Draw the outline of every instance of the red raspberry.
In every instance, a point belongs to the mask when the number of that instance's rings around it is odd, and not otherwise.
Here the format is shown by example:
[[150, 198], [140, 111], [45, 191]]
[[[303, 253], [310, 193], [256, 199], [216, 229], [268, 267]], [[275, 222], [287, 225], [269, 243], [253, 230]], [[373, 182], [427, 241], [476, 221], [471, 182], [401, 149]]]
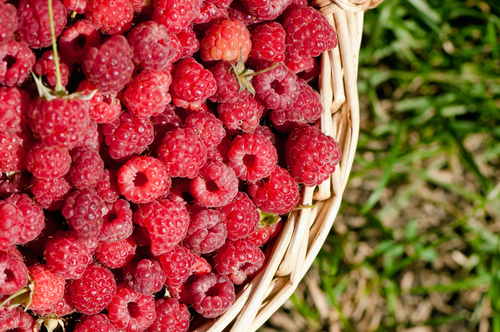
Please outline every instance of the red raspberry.
[[211, 72], [206, 69], [193, 58], [189, 58], [183, 60], [176, 65], [173, 74], [173, 80], [170, 92], [172, 96], [174, 104], [179, 107], [188, 108], [192, 110], [196, 110], [201, 108], [201, 104], [205, 102], [205, 100], [216, 92], [216, 82]]
[[23, 288], [28, 282], [28, 271], [26, 266], [22, 259], [14, 255], [11, 255], [5, 252], [0, 252], [0, 300], [3, 295], [10, 295], [15, 293]]
[[[88, 46], [82, 62], [82, 68], [88, 81], [95, 85], [98, 89], [104, 93], [109, 93], [118, 92], [124, 88], [126, 84], [130, 82], [134, 68], [134, 65], [132, 61], [133, 53], [125, 37], [120, 35], [113, 35], [101, 45], [97, 47]], [[129, 0], [123, 0], [124, 3]]]
[[314, 58], [304, 58], [298, 55], [291, 55], [287, 53], [285, 59], [285, 63], [288, 68], [295, 74], [308, 70], [311, 70], [314, 66], [316, 62], [315, 62]]
[[[89, 117], [92, 121], [96, 121], [98, 123], [112, 123], [118, 119], [122, 110], [120, 101], [115, 94], [105, 94], [99, 91], [97, 91], [89, 102]], [[76, 91], [80, 91], [86, 95], [97, 89], [94, 85], [86, 80], [82, 80], [79, 85]]]
[[[48, 50], [43, 53], [41, 57], [37, 59], [33, 69], [36, 74], [40, 76], [46, 76], [47, 82], [51, 87], [55, 87], [57, 81], [55, 64], [52, 50]], [[59, 67], [60, 71], [61, 83], [64, 87], [68, 84], [70, 72], [70, 68], [64, 59], [59, 58]]]
[[98, 260], [105, 266], [111, 269], [121, 268], [130, 263], [134, 256], [137, 248], [137, 245], [133, 237], [130, 237], [126, 239], [121, 241], [110, 243], [104, 242], [99, 245], [96, 250], [95, 255]]
[[74, 187], [78, 189], [91, 189], [95, 187], [100, 179], [104, 172], [104, 163], [97, 150], [87, 146], [77, 147], [71, 151], [72, 165], [69, 171], [70, 180]]
[[74, 229], [78, 238], [85, 240], [97, 237], [101, 229], [103, 223], [102, 212], [104, 205], [102, 200], [94, 191], [87, 189], [75, 190], [65, 199], [65, 204], [62, 209], [62, 215], [66, 218], [71, 229]]
[[153, 20], [159, 24], [163, 25], [170, 31], [175, 34], [178, 33], [189, 25], [192, 20], [198, 15], [201, 2], [201, 0], [155, 0], [153, 7], [154, 7]]
[[248, 26], [264, 21], [263, 19], [257, 17], [249, 12], [249, 10], [243, 5], [241, 1], [232, 1], [229, 8], [228, 9], [228, 16], [229, 18], [234, 20], [238, 20], [242, 22], [246, 25]]
[[108, 308], [108, 316], [112, 323], [119, 331], [134, 332], [139, 332], [143, 331], [151, 325], [156, 318], [155, 305], [155, 301], [153, 296], [135, 292], [127, 287], [119, 289]]
[[89, 8], [89, 1], [85, 0], [62, 0], [64, 5], [67, 9], [69, 11], [73, 11], [77, 13], [78, 14], [84, 14]]
[[318, 185], [324, 181], [335, 171], [335, 167], [341, 158], [341, 154], [340, 145], [330, 136], [325, 135], [320, 129], [314, 126], [302, 126], [293, 130], [290, 135], [286, 143], [286, 161], [289, 168], [290, 175], [294, 177], [296, 181], [310, 187]]
[[16, 7], [12, 4], [0, 2], [0, 45], [4, 44], [10, 40], [14, 39], [14, 32], [18, 29], [18, 24], [16, 11]]
[[170, 250], [185, 237], [189, 224], [190, 220], [188, 212], [185, 206], [180, 203], [167, 200], [155, 201], [142, 205], [134, 214], [133, 219], [136, 224], [147, 228], [151, 241], [151, 254], [158, 256]]
[[82, 278], [74, 281], [70, 285], [70, 291], [71, 299], [79, 312], [88, 315], [93, 315], [99, 313], [109, 305], [116, 293], [117, 288], [115, 279], [113, 273], [107, 269], [97, 264], [93, 263], [88, 266]]
[[171, 180], [164, 165], [157, 158], [142, 156], [137, 156], [129, 160], [125, 165], [121, 167], [118, 173], [118, 185], [123, 196], [128, 200], [138, 204], [151, 202], [156, 199], [161, 197], [169, 188], [171, 184]]
[[268, 22], [268, 23], [257, 25], [252, 31], [251, 41], [252, 43], [252, 48], [249, 57], [249, 63], [256, 64], [261, 61], [280, 62], [284, 62], [285, 56], [285, 38], [286, 34], [284, 28], [277, 22]]
[[245, 192], [238, 192], [234, 200], [223, 207], [219, 208], [223, 219], [225, 220], [228, 232], [228, 238], [232, 240], [237, 240], [245, 238], [256, 231], [260, 218], [260, 216], [256, 206], [251, 200]]
[[197, 25], [204, 24], [208, 24], [224, 19], [228, 19], [227, 6], [222, 6], [218, 4], [212, 3], [207, 1], [203, 1], [201, 5], [199, 14], [193, 19], [192, 23]]
[[69, 62], [82, 63], [87, 47], [98, 47], [101, 39], [99, 32], [92, 23], [86, 20], [79, 20], [74, 24], [66, 28], [60, 37], [58, 43], [64, 58]]
[[228, 204], [236, 195], [238, 191], [238, 180], [233, 169], [221, 162], [215, 161], [209, 161], [204, 166], [197, 177], [191, 181], [190, 187], [191, 193], [196, 200], [197, 203], [205, 207], [219, 207]]
[[129, 264], [123, 267], [123, 272], [124, 280], [130, 289], [136, 292], [139, 292], [146, 295], [153, 295], [161, 290], [166, 280], [166, 274], [162, 269], [160, 263], [155, 260], [143, 259], [138, 262]]
[[144, 70], [135, 77], [124, 92], [122, 101], [132, 115], [142, 118], [147, 118], [158, 115], [163, 111], [165, 107], [172, 99], [168, 92], [172, 79], [170, 74], [160, 71]]
[[182, 48], [182, 52], [179, 58], [185, 58], [193, 56], [200, 48], [200, 42], [196, 34], [193, 30], [193, 27], [190, 23], [190, 25], [177, 34], [176, 35]]
[[309, 58], [307, 63], [305, 69], [297, 75], [300, 78], [309, 83], [311, 82], [319, 76], [321, 71], [321, 68], [316, 59], [317, 58]]
[[0, 250], [5, 251], [7, 250], [18, 242], [20, 235], [22, 231], [23, 220], [23, 216], [21, 211], [15, 204], [4, 201], [0, 201]]
[[74, 332], [116, 332], [116, 329], [109, 319], [105, 314], [95, 314], [97, 315], [87, 316], [78, 323], [75, 327]]
[[155, 156], [163, 138], [168, 132], [178, 128], [182, 127], [184, 121], [175, 111], [175, 107], [173, 104], [169, 104], [164, 108], [163, 112], [156, 116], [152, 117], [152, 121], [154, 126], [155, 138], [153, 142], [149, 147], [149, 149]]
[[5, 87], [0, 87], [0, 133], [19, 133], [27, 127], [27, 124], [24, 119], [26, 112], [31, 100], [29, 93], [16, 87], [9, 88]]
[[215, 146], [219, 144], [226, 135], [222, 122], [218, 119], [212, 114], [203, 112], [195, 112], [187, 117], [185, 121], [185, 127], [191, 129], [197, 133], [200, 137], [206, 147]]
[[133, 229], [133, 224], [132, 219], [133, 213], [128, 202], [122, 199], [118, 199], [113, 203], [107, 205], [111, 207], [106, 215], [103, 216], [103, 226], [99, 235], [99, 240], [111, 243], [124, 240], [132, 235]]
[[134, 53], [133, 60], [136, 65], [138, 65], [141, 70], [164, 70], [169, 64], [174, 62], [175, 52], [174, 48], [171, 44], [171, 39], [166, 27], [153, 21], [148, 21], [136, 25], [129, 33], [127, 37], [129, 43]]
[[240, 130], [246, 133], [252, 133], [259, 124], [260, 118], [262, 117], [265, 107], [258, 101], [249, 95], [247, 98], [231, 103], [222, 103], [218, 105], [217, 111], [219, 115], [219, 119], [223, 122], [227, 129], [234, 131]]
[[250, 39], [250, 34], [243, 22], [236, 20], [223, 20], [210, 26], [210, 28], [206, 31], [201, 43], [201, 58], [205, 61], [213, 61], [217, 60], [232, 61], [238, 61], [241, 56], [243, 61], [246, 61], [252, 47], [252, 43]]
[[38, 331], [38, 326], [34, 318], [28, 313], [24, 312], [19, 308], [15, 308], [17, 309], [12, 309], [13, 314], [7, 319], [1, 328], [1, 332], [8, 332], [12, 331], [19, 332], [27, 332]]
[[27, 168], [36, 178], [47, 180], [53, 180], [63, 176], [69, 172], [71, 161], [71, 157], [68, 150], [56, 147], [50, 147], [46, 146], [41, 143], [35, 143], [26, 155]]
[[0, 177], [0, 198], [6, 198], [12, 196], [13, 194], [28, 193], [29, 191], [31, 175], [28, 171], [23, 171], [21, 172], [16, 172], [8, 175], [4, 172]]
[[209, 69], [211, 72], [216, 82], [217, 86], [216, 93], [209, 97], [209, 100], [213, 102], [224, 103], [234, 103], [240, 100], [244, 99], [249, 96], [248, 90], [244, 89], [240, 92], [240, 85], [233, 69], [230, 63], [223, 61], [218, 61], [214, 66]]
[[156, 317], [153, 323], [145, 332], [161, 332], [165, 331], [174, 332], [186, 332], [189, 330], [190, 318], [190, 313], [187, 306], [174, 298], [162, 299], [164, 298], [156, 300], [155, 305]]
[[36, 265], [28, 267], [31, 278], [34, 284], [33, 297], [30, 307], [33, 310], [42, 310], [50, 308], [64, 295], [65, 283], [64, 279], [53, 274], [46, 265]]
[[207, 159], [206, 152], [206, 148], [201, 139], [192, 129], [185, 128], [183, 129], [176, 129], [166, 134], [163, 139], [157, 153], [159, 158], [165, 165], [167, 169], [167, 173], [172, 177], [186, 177], [191, 179], [197, 176], [199, 169], [205, 164]]
[[0, 46], [0, 84], [11, 87], [19, 85], [25, 81], [36, 61], [35, 55], [26, 43], [12, 40]]
[[71, 190], [71, 185], [67, 176], [60, 177], [50, 180], [39, 179], [33, 176], [31, 180], [30, 190], [34, 196], [35, 200], [42, 208], [47, 209], [51, 211], [59, 210], [63, 207], [65, 198]]
[[53, 316], [55, 315], [59, 317], [63, 317], [72, 314], [76, 310], [74, 305], [71, 299], [69, 290], [69, 286], [70, 285], [66, 284], [64, 293], [63, 297], [58, 300], [51, 308], [43, 310], [37, 310], [35, 313], [42, 316]]
[[266, 71], [256, 75], [252, 80], [253, 86], [257, 95], [267, 108], [272, 109], [282, 110], [291, 108], [298, 97], [300, 91], [300, 87], [294, 74], [284, 64], [280, 63], [278, 66], [271, 70]]
[[[48, 2], [44, 0], [21, 0], [18, 5], [17, 12], [19, 26], [17, 32], [20, 41], [25, 42], [33, 49], [38, 49], [50, 46], [52, 43], [51, 31], [49, 17]], [[67, 10], [60, 0], [54, 0], [52, 3], [52, 17], [56, 39], [61, 34], [67, 22]]]
[[53, 274], [64, 279], [80, 279], [83, 275], [87, 266], [92, 262], [92, 256], [86, 246], [78, 241], [78, 239], [70, 236], [65, 232], [57, 232], [46, 244], [44, 254], [45, 261], [47, 266]]
[[191, 220], [186, 237], [183, 242], [183, 246], [199, 254], [208, 254], [220, 248], [224, 243], [227, 236], [227, 229], [226, 224], [219, 211], [208, 209], [204, 209], [191, 216]]
[[179, 203], [185, 206], [190, 213], [194, 213], [204, 208], [198, 204], [191, 193], [190, 184], [192, 180], [185, 178], [174, 178], [172, 182], [172, 186], [169, 194], [168, 199]]
[[132, 21], [134, 13], [132, 4], [130, 0], [92, 0], [89, 5], [89, 9], [86, 13], [86, 17], [102, 34], [113, 35], [122, 34], [130, 29], [132, 25]]
[[224, 137], [220, 144], [216, 146], [213, 146], [207, 149], [207, 156], [208, 160], [216, 161], [221, 162], [228, 164], [229, 162], [227, 155], [228, 152], [231, 147], [231, 141], [227, 136], [225, 137]]
[[94, 121], [90, 121], [85, 131], [83, 138], [77, 143], [76, 147], [88, 147], [97, 150], [101, 149], [100, 148], [100, 146], [103, 140], [104, 139], [102, 134], [98, 127], [98, 124]]
[[291, 4], [292, 0], [241, 0], [242, 4], [246, 7], [251, 14], [263, 20], [274, 20]]
[[275, 169], [278, 157], [276, 149], [271, 142], [261, 135], [251, 134], [244, 134], [239, 136], [238, 136], [232, 141], [231, 148], [228, 153], [229, 165], [234, 169], [237, 176], [244, 181], [255, 181], [269, 176]]
[[26, 194], [15, 194], [4, 201], [16, 205], [22, 213], [21, 226], [22, 228], [18, 239], [17, 244], [25, 244], [36, 239], [40, 234], [45, 224], [45, 218], [44, 213], [41, 206], [32, 201], [32, 199]]
[[263, 136], [269, 140], [272, 144], [276, 146], [276, 142], [277, 140], [276, 136], [269, 127], [265, 126], [260, 126], [260, 125], [256, 127], [253, 133], [256, 134]]
[[191, 298], [193, 302], [193, 308], [205, 318], [214, 318], [223, 314], [233, 303], [235, 299], [235, 291], [234, 286], [227, 276], [212, 273], [202, 276], [193, 283], [191, 287]]
[[153, 126], [149, 120], [136, 117], [128, 113], [122, 113], [119, 120], [103, 126], [103, 133], [105, 137], [105, 142], [109, 147], [109, 154], [113, 159], [118, 160], [132, 156], [144, 152], [148, 146], [154, 141], [154, 133]]
[[97, 185], [96, 189], [97, 193], [104, 201], [108, 203], [112, 203], [116, 202], [121, 195], [118, 183], [117, 175], [117, 171], [105, 169], [103, 174], [100, 180]]
[[26, 136], [27, 135], [21, 134], [0, 132], [0, 172], [16, 172], [26, 170], [27, 164], [26, 156], [31, 147], [31, 143]]
[[316, 57], [325, 51], [335, 48], [337, 44], [337, 37], [334, 28], [321, 13], [312, 7], [298, 8], [287, 13], [284, 22], [284, 27], [287, 34], [286, 41], [287, 52], [292, 55], [298, 55], [304, 58]]
[[227, 275], [234, 284], [240, 285], [249, 277], [253, 277], [261, 268], [264, 265], [265, 257], [261, 249], [252, 242], [248, 240], [239, 240], [237, 241], [230, 241], [220, 248], [220, 249], [214, 258], [214, 263], [218, 273], [222, 275]]

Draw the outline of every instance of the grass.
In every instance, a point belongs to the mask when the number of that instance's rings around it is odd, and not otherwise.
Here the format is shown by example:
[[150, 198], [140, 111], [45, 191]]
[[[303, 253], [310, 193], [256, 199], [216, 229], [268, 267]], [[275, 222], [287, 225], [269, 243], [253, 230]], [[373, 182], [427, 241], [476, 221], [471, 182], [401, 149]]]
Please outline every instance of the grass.
[[362, 112], [362, 126], [356, 159], [341, 211], [323, 248], [310, 271], [291, 299], [260, 330], [265, 331], [500, 331], [500, 91], [500, 5], [499, 1], [453, 0], [387, 0], [377, 8], [366, 13], [358, 83]]

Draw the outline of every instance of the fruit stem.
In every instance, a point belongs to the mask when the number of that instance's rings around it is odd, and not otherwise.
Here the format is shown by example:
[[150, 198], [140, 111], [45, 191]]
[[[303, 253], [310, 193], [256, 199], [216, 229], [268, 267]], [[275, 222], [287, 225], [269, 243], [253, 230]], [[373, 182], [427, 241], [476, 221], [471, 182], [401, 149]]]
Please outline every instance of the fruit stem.
[[56, 83], [55, 90], [58, 95], [60, 91], [61, 92], [65, 91], [64, 87], [62, 85], [61, 81], [61, 77], [59, 61], [57, 49], [57, 44], [56, 40], [54, 24], [53, 19], [53, 15], [52, 0], [47, 0], [48, 2], [49, 20], [51, 32], [52, 44], [53, 53], [54, 61], [56, 72]]

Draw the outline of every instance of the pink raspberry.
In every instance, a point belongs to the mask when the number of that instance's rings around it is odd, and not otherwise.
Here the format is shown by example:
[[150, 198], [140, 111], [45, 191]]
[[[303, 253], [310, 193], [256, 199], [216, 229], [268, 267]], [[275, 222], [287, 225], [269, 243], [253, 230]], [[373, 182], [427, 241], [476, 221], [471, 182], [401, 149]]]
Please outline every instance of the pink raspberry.
[[308, 70], [311, 70], [314, 66], [316, 62], [315, 62], [314, 58], [308, 57], [310, 58], [305, 58], [298, 55], [291, 55], [287, 53], [285, 59], [285, 63], [288, 68], [295, 74]]
[[64, 293], [63, 297], [58, 300], [53, 306], [48, 309], [41, 310], [37, 310], [35, 313], [42, 316], [53, 316], [55, 315], [59, 317], [63, 317], [72, 314], [76, 310], [74, 305], [71, 299], [69, 290], [69, 286], [70, 285], [66, 284]]
[[26, 170], [27, 166], [27, 162], [26, 157], [31, 147], [31, 143], [27, 136], [21, 133], [17, 134], [15, 133], [10, 133], [0, 132], [0, 172], [16, 172]]
[[84, 14], [89, 8], [89, 1], [85, 0], [62, 0], [64, 5], [68, 10], [69, 11], [73, 11], [77, 13], [78, 14]]
[[27, 154], [26, 159], [28, 171], [38, 178], [45, 180], [53, 180], [63, 176], [69, 172], [71, 161], [71, 157], [68, 150], [56, 147], [50, 147], [46, 146], [41, 143], [35, 143]]
[[129, 203], [125, 200], [119, 199], [112, 203], [108, 204], [108, 207], [111, 206], [107, 214], [103, 215], [103, 226], [99, 235], [99, 240], [110, 243], [124, 240], [132, 235], [133, 229], [133, 224], [132, 219], [133, 213]]
[[76, 144], [76, 147], [87, 147], [91, 148], [98, 151], [103, 140], [104, 139], [102, 134], [98, 127], [98, 124], [94, 121], [90, 121], [81, 140]]
[[97, 248], [95, 253], [95, 257], [105, 266], [111, 269], [121, 268], [130, 263], [134, 256], [137, 248], [137, 244], [132, 236], [121, 241], [110, 243], [106, 242], [102, 242]]
[[164, 298], [156, 300], [155, 305], [156, 317], [153, 323], [146, 331], [149, 332], [161, 332], [165, 331], [174, 332], [187, 332], [189, 329], [190, 320], [191, 316], [187, 306], [174, 298], [162, 299]]
[[79, 20], [74, 24], [66, 28], [60, 37], [58, 43], [62, 54], [67, 61], [70, 62], [82, 63], [87, 47], [99, 47], [101, 38], [99, 32], [89, 20]]
[[176, 35], [182, 48], [182, 52], [179, 58], [185, 58], [193, 56], [200, 48], [200, 42], [196, 34], [193, 30], [193, 27], [190, 23], [190, 25], [177, 34]]
[[134, 332], [140, 332], [145, 330], [152, 324], [156, 317], [155, 306], [155, 301], [153, 295], [146, 295], [134, 291], [127, 287], [119, 289], [108, 308], [108, 316], [112, 323], [119, 331]]
[[227, 275], [233, 283], [239, 285], [243, 283], [247, 278], [252, 277], [259, 271], [264, 264], [265, 260], [265, 257], [261, 249], [252, 242], [248, 240], [239, 240], [237, 241], [230, 241], [220, 248], [220, 249], [214, 258], [214, 263], [218, 273], [222, 275]]
[[227, 229], [226, 224], [219, 211], [209, 209], [205, 209], [191, 215], [191, 220], [186, 237], [183, 241], [183, 246], [199, 254], [209, 254], [220, 248], [225, 242], [227, 235]]
[[214, 273], [210, 273], [202, 276], [193, 283], [191, 287], [191, 296], [193, 303], [193, 308], [204, 317], [209, 319], [217, 317], [223, 314], [233, 303], [235, 299], [235, 291], [234, 286], [227, 276]]
[[238, 61], [241, 57], [243, 61], [246, 61], [252, 47], [252, 43], [250, 39], [250, 33], [243, 22], [236, 20], [223, 20], [211, 25], [205, 33], [201, 43], [201, 58], [205, 61], [214, 61], [218, 60], [229, 61]]
[[254, 134], [244, 134], [239, 136], [238, 136], [232, 141], [231, 148], [228, 153], [229, 165], [234, 169], [237, 176], [244, 181], [255, 181], [269, 176], [275, 169], [278, 157], [276, 149], [269, 140], [262, 136]]
[[69, 193], [71, 189], [71, 185], [67, 176], [55, 178], [51, 180], [39, 179], [34, 176], [31, 179], [30, 190], [34, 196], [35, 200], [41, 207], [50, 211], [60, 210], [63, 207], [65, 198]]
[[224, 103], [235, 103], [240, 100], [244, 99], [249, 96], [248, 90], [244, 89], [240, 92], [240, 85], [233, 69], [230, 62], [223, 61], [218, 61], [214, 66], [209, 69], [213, 76], [216, 82], [217, 87], [215, 93], [207, 99], [213, 102]]
[[153, 20], [159, 24], [163, 25], [170, 31], [175, 34], [178, 33], [189, 25], [192, 20], [198, 15], [201, 2], [201, 0], [155, 0], [153, 7], [154, 7]]
[[265, 109], [263, 105], [249, 94], [248, 97], [238, 101], [234, 102], [222, 103], [218, 105], [217, 111], [219, 115], [219, 119], [223, 122], [227, 129], [234, 131], [238, 131], [240, 130], [246, 133], [252, 133], [258, 125]]
[[36, 61], [35, 55], [26, 43], [12, 40], [0, 46], [0, 84], [10, 87], [22, 84], [30, 73]]
[[10, 295], [15, 293], [23, 288], [28, 282], [28, 271], [26, 266], [22, 259], [13, 255], [0, 251], [0, 298], [4, 295]]
[[23, 228], [23, 217], [22, 212], [15, 204], [4, 201], [0, 201], [0, 250], [5, 251], [17, 243]]
[[207, 1], [203, 1], [201, 5], [199, 14], [193, 19], [192, 23], [199, 25], [200, 24], [210, 24], [214, 22], [228, 18], [227, 6], [222, 6], [219, 4], [212, 3]]
[[158, 115], [163, 111], [165, 107], [172, 99], [168, 92], [172, 79], [169, 73], [159, 71], [145, 70], [135, 76], [124, 92], [122, 101], [132, 115], [142, 118], [147, 118]]
[[9, 88], [7, 87], [0, 87], [0, 133], [20, 133], [27, 127], [27, 123], [25, 121], [26, 112], [31, 100], [30, 95], [24, 90], [14, 87]]
[[[17, 10], [19, 26], [17, 31], [20, 41], [28, 43], [29, 48], [38, 49], [50, 46], [52, 42], [51, 38], [51, 34], [48, 5], [47, 1], [41, 0], [20, 0]], [[60, 0], [54, 0], [52, 3], [52, 8], [54, 29], [56, 38], [61, 34], [67, 22], [67, 10]]]
[[130, 0], [92, 0], [89, 5], [89, 9], [86, 13], [86, 18], [102, 33], [108, 35], [113, 35], [122, 34], [130, 29], [132, 25], [132, 21], [134, 13], [132, 4]]
[[21, 224], [22, 228], [18, 239], [17, 244], [25, 244], [36, 239], [40, 234], [45, 224], [45, 218], [43, 210], [41, 206], [36, 203], [26, 194], [15, 194], [4, 201], [16, 205], [22, 213], [22, 222]]
[[[92, 121], [96, 121], [98, 123], [112, 123], [118, 119], [122, 110], [121, 103], [117, 95], [113, 94], [105, 94], [99, 91], [97, 91], [89, 102], [89, 117]], [[76, 91], [80, 91], [86, 95], [97, 89], [94, 85], [86, 80], [82, 80], [79, 85]]]
[[13, 314], [5, 321], [2, 327], [2, 332], [8, 332], [12, 331], [19, 332], [28, 332], [37, 331], [38, 329], [36, 322], [32, 315], [24, 311], [20, 308], [12, 309]]
[[185, 123], [185, 127], [193, 130], [199, 135], [203, 142], [206, 147], [215, 146], [219, 144], [226, 135], [222, 122], [218, 119], [212, 114], [203, 112], [194, 112], [186, 118]]
[[206, 152], [206, 148], [201, 139], [192, 129], [185, 128], [183, 129], [176, 129], [167, 133], [164, 137], [157, 153], [159, 158], [167, 168], [167, 173], [172, 177], [186, 177], [191, 179], [197, 176], [199, 169], [205, 164], [207, 159]]
[[126, 282], [131, 290], [147, 295], [153, 295], [161, 290], [166, 280], [166, 275], [158, 261], [146, 259], [143, 259], [138, 262], [129, 264], [122, 268], [125, 283]]
[[167, 200], [157, 200], [150, 203], [142, 205], [134, 214], [133, 219], [136, 224], [147, 228], [151, 241], [151, 252], [157, 256], [162, 254], [170, 250], [185, 237], [189, 224], [190, 220], [188, 212], [185, 206], [180, 203]]
[[92, 315], [97, 314], [107, 307], [111, 302], [116, 293], [117, 288], [115, 279], [113, 273], [98, 264], [92, 263], [87, 268], [82, 278], [74, 281], [70, 285], [70, 291], [71, 299], [79, 312], [88, 315]]
[[298, 55], [304, 58], [316, 57], [325, 51], [335, 48], [337, 44], [337, 37], [332, 25], [327, 20], [319, 11], [311, 7], [298, 8], [286, 13], [284, 23], [284, 27], [287, 34], [286, 41], [287, 52], [292, 55]]
[[192, 180], [190, 185], [191, 193], [196, 200], [197, 203], [205, 207], [219, 207], [228, 204], [236, 195], [238, 191], [238, 180], [233, 169], [221, 162], [215, 161], [209, 161], [201, 169], [198, 176]]
[[0, 45], [4, 44], [10, 40], [14, 39], [14, 32], [18, 29], [18, 24], [16, 11], [16, 7], [12, 4], [0, 2]]
[[340, 145], [330, 136], [325, 135], [318, 127], [312, 126], [304, 126], [293, 129], [286, 143], [286, 161], [289, 168], [290, 175], [294, 177], [296, 181], [310, 187], [318, 185], [324, 181], [335, 171], [335, 167], [341, 158], [341, 154]]
[[228, 136], [224, 137], [220, 144], [216, 146], [213, 146], [207, 149], [207, 159], [213, 161], [224, 162], [222, 163], [228, 164], [229, 162], [229, 158], [228, 160], [227, 154], [231, 147], [231, 140], [230, 140]]
[[[130, 82], [134, 68], [134, 65], [132, 61], [133, 53], [125, 37], [121, 35], [113, 35], [98, 47], [89, 46], [84, 56], [82, 64], [82, 68], [87, 80], [93, 84], [104, 93], [115, 93], [120, 91], [124, 88], [126, 84]], [[123, 0], [124, 3], [129, 0]]]
[[116, 332], [116, 329], [109, 319], [105, 314], [97, 314], [90, 316], [85, 316], [75, 327], [74, 332], [93, 332], [97, 331], [102, 332]]
[[[54, 58], [52, 49], [44, 52], [40, 58], [38, 58], [33, 68], [35, 73], [40, 76], [45, 76], [48, 83], [51, 87], [55, 87], [57, 82], [55, 65]], [[61, 82], [62, 86], [64, 87], [68, 84], [70, 72], [70, 68], [68, 64], [65, 60], [59, 57], [59, 63]]]
[[172, 85], [170, 91], [175, 105], [179, 107], [188, 108], [192, 110], [196, 110], [200, 108], [202, 103], [208, 98], [215, 93], [217, 88], [215, 79], [210, 71], [206, 69], [193, 58], [189, 58], [183, 60], [176, 65], [172, 75], [173, 77]]
[[70, 180], [74, 187], [78, 189], [91, 189], [95, 187], [100, 179], [104, 172], [104, 163], [97, 150], [87, 146], [77, 147], [71, 151], [72, 165], [69, 171]]
[[250, 13], [263, 20], [273, 20], [283, 13], [284, 10], [291, 4], [292, 0], [242, 0], [241, 3], [247, 8]]
[[121, 195], [121, 193], [119, 188], [118, 183], [117, 171], [105, 169], [103, 174], [100, 180], [97, 185], [96, 190], [97, 194], [107, 203], [112, 203], [116, 202]]
[[103, 222], [102, 213], [104, 202], [94, 191], [87, 189], [82, 190], [76, 190], [67, 196], [62, 211], [63, 216], [67, 219], [70, 228], [75, 230], [78, 238], [83, 240], [87, 240], [98, 236], [102, 227]]
[[252, 48], [249, 55], [249, 63], [255, 64], [261, 61], [269, 61], [274, 63], [279, 62], [284, 62], [285, 56], [285, 38], [286, 34], [282, 25], [277, 22], [271, 22], [257, 25], [252, 31], [251, 41], [252, 43]]
[[136, 117], [128, 113], [122, 113], [119, 120], [109, 124], [104, 125], [102, 130], [105, 137], [105, 142], [109, 147], [109, 154], [113, 159], [118, 160], [132, 156], [144, 152], [148, 146], [154, 141], [154, 133], [153, 126], [149, 120]]
[[225, 220], [228, 232], [228, 238], [232, 240], [237, 240], [245, 238], [254, 232], [257, 228], [260, 218], [260, 216], [256, 206], [251, 200], [245, 192], [238, 192], [234, 200], [222, 207], [218, 209], [222, 216], [223, 220]]
[[169, 188], [171, 184], [171, 180], [165, 167], [160, 160], [152, 157], [140, 156], [132, 158], [124, 165], [120, 169], [118, 173], [118, 185], [123, 196], [128, 200], [138, 204], [148, 203], [162, 196]]
[[33, 310], [44, 310], [52, 307], [64, 295], [65, 283], [64, 279], [53, 274], [46, 265], [36, 265], [28, 267], [31, 278], [34, 284], [33, 297], [30, 307]]

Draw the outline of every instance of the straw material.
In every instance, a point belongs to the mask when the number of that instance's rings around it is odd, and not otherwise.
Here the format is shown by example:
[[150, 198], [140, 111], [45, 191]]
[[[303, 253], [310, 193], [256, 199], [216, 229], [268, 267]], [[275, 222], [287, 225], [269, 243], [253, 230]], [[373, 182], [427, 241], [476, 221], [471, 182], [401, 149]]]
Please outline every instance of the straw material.
[[321, 7], [321, 11], [336, 29], [338, 40], [338, 47], [323, 54], [321, 58], [321, 73], [319, 79], [319, 88], [324, 109], [321, 119], [321, 125], [323, 132], [332, 136], [341, 146], [343, 155], [342, 159], [333, 175], [326, 181], [316, 188], [303, 188], [300, 205], [316, 205], [312, 208], [292, 212], [285, 223], [281, 232], [274, 245], [266, 250], [267, 265], [256, 277], [239, 291], [235, 302], [225, 314], [195, 330], [197, 332], [219, 332], [223, 331], [244, 332], [254, 332], [291, 296], [313, 262], [326, 239], [338, 212], [354, 159], [359, 134], [359, 104], [357, 90], [358, 57], [361, 41], [364, 11], [376, 6], [383, 0], [314, 0], [314, 5]]

